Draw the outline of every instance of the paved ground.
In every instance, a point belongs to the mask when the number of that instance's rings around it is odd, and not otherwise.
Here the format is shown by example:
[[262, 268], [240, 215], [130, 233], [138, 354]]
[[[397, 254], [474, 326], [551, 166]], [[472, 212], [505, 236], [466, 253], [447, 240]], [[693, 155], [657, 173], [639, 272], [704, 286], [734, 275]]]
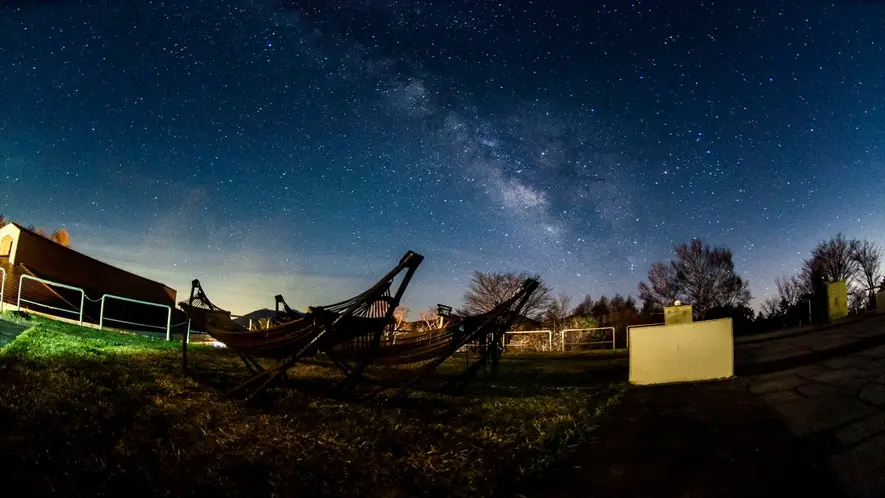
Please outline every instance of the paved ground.
[[756, 374], [741, 380], [748, 392], [778, 414], [792, 434], [799, 438], [822, 461], [827, 464], [850, 496], [885, 496], [885, 318], [877, 318], [849, 326], [765, 344], [761, 343], [739, 353], [753, 358], [743, 365], [743, 371]]
[[629, 388], [622, 402], [601, 426], [596, 439], [578, 450], [569, 460], [521, 494], [528, 497], [627, 496], [718, 497], [735, 496], [885, 496], [885, 317], [876, 317], [831, 328], [797, 334], [776, 334], [766, 341], [764, 337], [736, 346], [737, 379], [731, 381], [651, 387]]
[[10, 342], [27, 328], [4, 320], [0, 320], [0, 347], [6, 346], [5, 345]]

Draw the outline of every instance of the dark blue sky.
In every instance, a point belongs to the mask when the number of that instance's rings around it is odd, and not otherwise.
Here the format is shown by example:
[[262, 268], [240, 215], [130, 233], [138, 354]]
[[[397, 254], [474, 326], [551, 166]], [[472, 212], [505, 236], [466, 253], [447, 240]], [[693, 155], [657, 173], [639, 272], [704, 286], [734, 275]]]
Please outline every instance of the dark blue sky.
[[472, 270], [538, 272], [556, 289], [574, 294], [633, 293], [652, 261], [669, 257], [673, 244], [695, 237], [731, 246], [756, 298], [772, 293], [775, 276], [793, 273], [815, 243], [840, 231], [882, 243], [885, 227], [885, 5], [881, 2], [653, 2], [356, 0], [340, 1], [185, 1], [149, 2], [0, 2], [0, 134], [0, 210], [13, 219], [48, 227], [69, 226], [75, 248], [185, 290], [190, 279], [198, 276], [223, 305], [240, 312], [271, 304], [271, 295], [282, 291], [298, 307], [342, 299], [359, 290], [411, 248], [427, 256], [405, 303], [416, 310], [438, 302], [458, 304]]

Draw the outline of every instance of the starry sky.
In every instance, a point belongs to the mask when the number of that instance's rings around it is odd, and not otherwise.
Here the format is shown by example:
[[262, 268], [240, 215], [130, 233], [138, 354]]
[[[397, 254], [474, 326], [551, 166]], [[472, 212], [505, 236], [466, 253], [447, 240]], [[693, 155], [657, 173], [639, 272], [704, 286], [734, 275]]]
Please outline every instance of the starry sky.
[[885, 243], [885, 3], [873, 1], [730, 2], [612, 1], [348, 0], [0, 1], [0, 213], [29, 225], [69, 228], [75, 248], [187, 292], [189, 280], [197, 276], [218, 304], [239, 314], [268, 305], [279, 291], [297, 308], [347, 299], [389, 269], [408, 248], [427, 256], [404, 302], [415, 311], [439, 302], [458, 305], [473, 270], [538, 272], [553, 288], [576, 296], [633, 293], [652, 262], [671, 256], [673, 245], [694, 237], [729, 246], [757, 301], [774, 292], [773, 277], [794, 273], [815, 243], [838, 232]]

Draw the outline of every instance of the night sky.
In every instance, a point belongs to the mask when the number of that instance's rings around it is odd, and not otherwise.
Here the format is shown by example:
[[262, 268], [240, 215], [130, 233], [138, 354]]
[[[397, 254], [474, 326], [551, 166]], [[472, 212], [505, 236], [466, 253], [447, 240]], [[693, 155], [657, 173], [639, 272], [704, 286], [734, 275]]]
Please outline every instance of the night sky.
[[415, 311], [438, 302], [458, 305], [473, 270], [539, 272], [554, 289], [575, 295], [634, 294], [650, 263], [671, 256], [673, 244], [695, 237], [731, 247], [756, 299], [772, 294], [774, 277], [794, 273], [815, 243], [838, 232], [885, 243], [885, 3], [873, 1], [646, 2], [425, 0], [38, 2], [0, 0], [0, 212], [15, 220], [50, 228], [68, 226], [75, 249], [187, 291], [190, 279], [198, 276], [220, 305], [241, 313], [269, 305], [279, 291], [297, 308], [349, 298], [392, 266], [408, 248], [427, 256], [404, 303]]

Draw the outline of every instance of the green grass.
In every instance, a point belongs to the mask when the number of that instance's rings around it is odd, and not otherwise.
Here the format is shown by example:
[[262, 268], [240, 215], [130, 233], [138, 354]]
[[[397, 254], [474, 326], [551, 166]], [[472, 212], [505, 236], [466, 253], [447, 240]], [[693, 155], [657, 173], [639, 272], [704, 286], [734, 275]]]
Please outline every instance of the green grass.
[[[367, 402], [347, 402], [276, 388], [258, 409], [224, 398], [220, 392], [243, 377], [243, 367], [231, 352], [205, 347], [191, 347], [192, 378], [180, 376], [178, 344], [133, 335], [103, 332], [36, 318], [20, 322], [29, 328], [0, 351], [0, 459], [5, 463], [4, 487], [26, 495], [57, 496], [185, 495], [190, 496], [474, 496], [509, 493], [519, 488], [521, 479], [543, 471], [589, 437], [599, 414], [617, 400], [623, 385], [603, 378], [594, 361], [581, 355], [506, 355], [497, 378], [477, 381], [464, 395], [455, 396], [416, 391], [399, 396], [389, 393]], [[319, 366], [300, 366], [292, 378], [334, 380], [335, 373]], [[458, 370], [453, 359], [442, 372]]]

